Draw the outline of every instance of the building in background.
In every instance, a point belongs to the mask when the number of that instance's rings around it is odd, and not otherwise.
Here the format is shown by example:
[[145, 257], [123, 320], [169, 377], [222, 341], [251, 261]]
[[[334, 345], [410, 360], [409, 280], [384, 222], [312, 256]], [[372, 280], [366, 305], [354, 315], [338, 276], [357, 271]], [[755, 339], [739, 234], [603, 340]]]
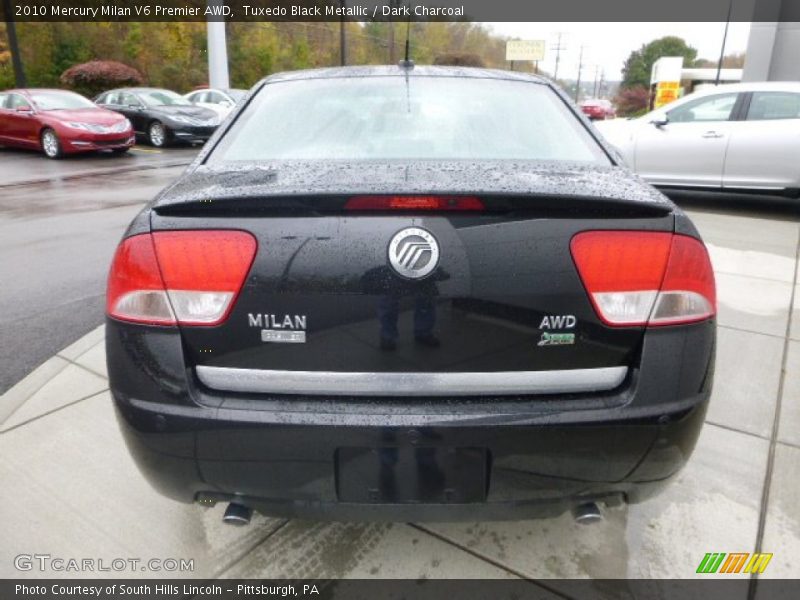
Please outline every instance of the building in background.
[[[800, 21], [777, 22], [752, 22], [746, 54], [743, 77], [743, 81], [800, 81]], [[788, 4], [798, 0], [762, 0], [767, 4], [778, 4], [779, 12], [775, 13], [775, 17], [782, 18], [781, 9], [788, 11]]]

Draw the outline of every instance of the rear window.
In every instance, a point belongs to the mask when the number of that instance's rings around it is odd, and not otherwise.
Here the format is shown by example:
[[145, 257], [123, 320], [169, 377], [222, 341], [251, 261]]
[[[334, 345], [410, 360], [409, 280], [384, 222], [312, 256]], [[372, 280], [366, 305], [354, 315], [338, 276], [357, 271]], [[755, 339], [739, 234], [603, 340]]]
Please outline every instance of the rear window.
[[218, 145], [207, 162], [338, 159], [357, 160], [415, 159], [420, 160], [536, 160], [582, 162], [608, 165], [610, 161], [597, 143], [554, 91], [544, 85], [528, 82], [488, 79], [413, 76], [405, 77], [362, 77], [300, 80], [267, 84], [250, 103]]

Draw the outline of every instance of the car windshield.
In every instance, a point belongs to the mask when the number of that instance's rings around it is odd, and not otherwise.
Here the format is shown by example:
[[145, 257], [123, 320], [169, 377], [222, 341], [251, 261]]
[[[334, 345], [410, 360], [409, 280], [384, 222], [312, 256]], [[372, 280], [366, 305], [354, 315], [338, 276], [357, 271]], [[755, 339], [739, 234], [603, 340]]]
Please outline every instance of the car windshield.
[[137, 92], [138, 97], [148, 106], [181, 105], [191, 105], [190, 101], [174, 92], [167, 90], [146, 90]]
[[92, 102], [82, 96], [71, 92], [51, 91], [35, 91], [29, 94], [38, 109], [43, 111], [56, 110], [69, 110], [97, 108]]
[[415, 76], [409, 77], [374, 76], [369, 77], [321, 78], [267, 84], [247, 107], [207, 162], [334, 159], [355, 160], [414, 159], [423, 160], [536, 160], [582, 162], [609, 165], [610, 161], [599, 145], [558, 95], [546, 85], [531, 82], [483, 78]]

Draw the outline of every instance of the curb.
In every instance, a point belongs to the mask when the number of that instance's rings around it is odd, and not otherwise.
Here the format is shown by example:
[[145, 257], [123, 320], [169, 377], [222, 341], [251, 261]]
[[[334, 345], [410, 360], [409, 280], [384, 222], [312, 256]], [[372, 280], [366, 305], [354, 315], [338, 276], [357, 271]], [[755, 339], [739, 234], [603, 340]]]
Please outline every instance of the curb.
[[56, 376], [72, 364], [84, 369], [87, 373], [95, 376], [106, 377], [75, 361], [105, 338], [105, 325], [100, 325], [57, 353], [37, 367], [30, 373], [6, 391], [0, 398], [0, 428], [23, 405]]

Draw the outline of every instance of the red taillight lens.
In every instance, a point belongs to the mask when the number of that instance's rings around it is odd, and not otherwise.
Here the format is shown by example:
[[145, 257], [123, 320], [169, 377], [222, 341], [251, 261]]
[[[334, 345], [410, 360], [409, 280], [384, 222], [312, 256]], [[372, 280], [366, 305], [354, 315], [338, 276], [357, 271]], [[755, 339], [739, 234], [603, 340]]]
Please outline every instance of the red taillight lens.
[[649, 321], [649, 325], [664, 325], [697, 321], [716, 315], [716, 291], [713, 270], [706, 248], [700, 241], [687, 236], [675, 235], [673, 241], [664, 279], [656, 305]]
[[699, 321], [713, 316], [716, 311], [716, 301], [713, 271], [705, 248], [701, 242], [687, 236], [658, 232], [630, 231], [592, 231], [576, 234], [571, 243], [571, 251], [580, 276], [598, 315], [605, 324], [616, 326], [650, 325], [655, 326]]
[[175, 318], [159, 270], [151, 235], [145, 234], [126, 238], [118, 247], [113, 260], [108, 282], [106, 310], [108, 315], [121, 320], [155, 324], [175, 324]]
[[485, 205], [479, 198], [470, 196], [409, 195], [362, 195], [350, 198], [346, 204], [346, 209], [351, 210], [411, 210], [440, 211], [454, 210], [458, 211], [483, 210]]
[[252, 263], [256, 250], [256, 242], [251, 234], [240, 231], [166, 231], [135, 236], [124, 240], [118, 249], [112, 264], [107, 293], [107, 313], [114, 318], [136, 322], [158, 324], [216, 325], [224, 321], [233, 305]]

